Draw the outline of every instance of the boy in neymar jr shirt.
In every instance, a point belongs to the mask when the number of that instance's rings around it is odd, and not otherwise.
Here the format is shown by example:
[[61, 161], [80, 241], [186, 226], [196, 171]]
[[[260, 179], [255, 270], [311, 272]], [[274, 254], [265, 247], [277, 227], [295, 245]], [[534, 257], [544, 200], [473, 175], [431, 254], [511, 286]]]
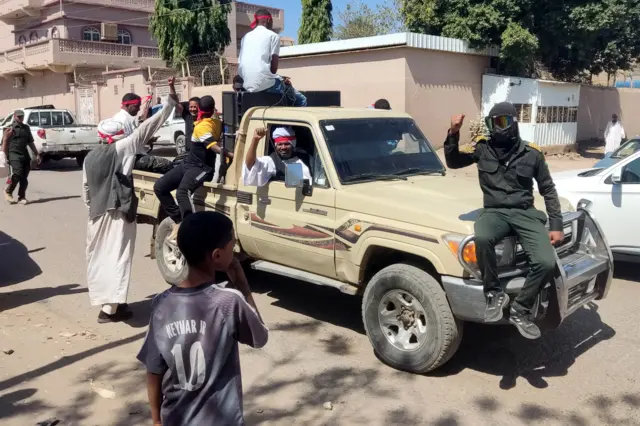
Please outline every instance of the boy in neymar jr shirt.
[[[146, 366], [148, 393], [154, 425], [173, 426], [244, 425], [241, 377], [238, 342], [259, 348], [267, 343], [268, 331], [259, 314], [240, 263], [234, 256], [235, 236], [231, 220], [222, 214], [215, 212], [198, 212], [190, 215], [181, 223], [177, 238], [177, 244], [189, 267], [189, 277], [178, 286], [167, 290], [154, 299], [148, 332], [138, 358]], [[214, 283], [215, 271], [225, 271], [237, 289], [225, 288]]]

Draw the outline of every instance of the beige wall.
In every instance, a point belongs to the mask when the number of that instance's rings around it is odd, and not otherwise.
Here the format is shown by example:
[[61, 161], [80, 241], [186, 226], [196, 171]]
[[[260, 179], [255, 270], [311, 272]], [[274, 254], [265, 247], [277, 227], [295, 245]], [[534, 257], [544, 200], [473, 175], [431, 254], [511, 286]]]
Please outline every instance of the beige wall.
[[68, 109], [75, 112], [75, 100], [74, 96], [69, 89], [69, 83], [73, 82], [72, 76], [67, 74], [55, 73], [48, 71], [36, 72], [34, 76], [25, 75], [25, 85], [23, 89], [17, 89], [12, 87], [14, 80], [10, 77], [7, 79], [0, 78], [0, 115], [4, 116], [15, 109], [32, 106], [52, 104], [59, 108]]
[[[488, 57], [405, 48], [389, 48], [356, 52], [287, 58], [281, 58], [279, 74], [290, 77], [295, 87], [300, 90], [340, 90], [342, 98], [342, 106], [366, 108], [380, 98], [387, 98], [393, 109], [411, 114], [427, 137], [437, 147], [442, 146], [451, 115], [461, 113], [473, 119], [481, 110], [482, 76], [489, 63]], [[213, 95], [217, 105], [221, 105], [221, 91], [231, 90], [231, 86], [211, 86], [192, 88], [192, 96]]]
[[106, 85], [99, 85], [99, 109], [95, 114], [101, 120], [113, 116], [121, 107], [122, 97], [127, 93], [131, 92], [135, 93], [143, 98], [148, 95], [148, 87], [145, 80], [144, 71], [135, 70], [137, 71], [128, 72], [121, 74], [110, 74], [106, 81]]
[[480, 113], [482, 105], [482, 76], [490, 64], [490, 58], [485, 56], [467, 55], [418, 49], [404, 49], [407, 58], [406, 77], [406, 88], [407, 112], [411, 114], [419, 125], [421, 129], [433, 145], [439, 148], [443, 145], [450, 122], [451, 116], [455, 114], [465, 114], [467, 118], [462, 134], [468, 134], [468, 123]]
[[392, 48], [387, 49], [290, 58], [281, 58], [279, 74], [291, 77], [294, 86], [300, 90], [341, 90], [342, 106], [347, 107], [366, 107], [372, 104], [379, 98], [386, 98], [390, 103], [392, 107], [404, 111], [406, 107], [405, 74], [405, 49]]
[[640, 109], [640, 89], [618, 89], [607, 87], [601, 87], [582, 85], [580, 91], [580, 103], [578, 113], [578, 141], [597, 139], [602, 139], [605, 128], [613, 113], [618, 114], [623, 124], [628, 137], [640, 134], [640, 123], [637, 119]]

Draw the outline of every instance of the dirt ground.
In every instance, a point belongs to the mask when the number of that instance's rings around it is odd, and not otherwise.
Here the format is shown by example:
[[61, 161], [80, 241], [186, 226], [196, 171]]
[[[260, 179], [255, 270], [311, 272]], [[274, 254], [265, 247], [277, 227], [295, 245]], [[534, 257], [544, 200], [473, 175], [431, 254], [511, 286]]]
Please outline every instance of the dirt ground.
[[[613, 287], [607, 299], [579, 310], [558, 329], [535, 342], [523, 340], [511, 327], [467, 325], [460, 352], [445, 366], [432, 374], [421, 376], [398, 372], [382, 364], [374, 355], [362, 328], [359, 298], [288, 279], [254, 273], [249, 277], [259, 306], [270, 330], [270, 341], [263, 350], [241, 349], [246, 420], [249, 425], [432, 425], [436, 426], [487, 425], [640, 425], [640, 273], [632, 266], [618, 263]], [[167, 288], [153, 260], [148, 259], [151, 226], [139, 226], [129, 303], [136, 316], [126, 323], [103, 325], [96, 324], [97, 309], [90, 307], [85, 282], [84, 250], [86, 211], [79, 197], [81, 174], [72, 161], [62, 161], [32, 173], [29, 194], [34, 203], [26, 206], [0, 206], [0, 425], [27, 426], [55, 417], [62, 425], [150, 425], [143, 368], [134, 358], [144, 338], [152, 296]], [[552, 170], [589, 167], [594, 160], [548, 159]], [[473, 176], [473, 168], [456, 174]], [[331, 401], [331, 411], [323, 406]]]

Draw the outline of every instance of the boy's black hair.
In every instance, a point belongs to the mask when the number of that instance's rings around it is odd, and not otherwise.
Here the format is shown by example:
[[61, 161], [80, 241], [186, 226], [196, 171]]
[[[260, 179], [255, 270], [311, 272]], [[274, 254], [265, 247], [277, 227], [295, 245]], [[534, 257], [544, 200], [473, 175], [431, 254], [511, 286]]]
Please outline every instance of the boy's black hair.
[[202, 263], [214, 250], [222, 248], [230, 242], [233, 236], [233, 222], [226, 216], [220, 213], [211, 211], [203, 211], [190, 214], [183, 220], [180, 226], [177, 237], [177, 245], [189, 266], [196, 267]]
[[199, 105], [200, 98], [196, 96], [195, 96], [191, 98], [190, 97], [189, 102], [190, 102], [194, 101], [198, 103]]
[[391, 109], [389, 101], [383, 98], [378, 100], [374, 103], [374, 109], [378, 109], [389, 110]]
[[207, 113], [213, 113], [213, 112], [215, 108], [215, 102], [212, 96], [208, 95], [206, 95], [199, 99], [199, 107], [200, 111]]
[[244, 82], [243, 78], [239, 75], [235, 75], [233, 79], [232, 83], [238, 83], [243, 84]]
[[125, 102], [137, 100], [142, 100], [140, 99], [142, 98], [134, 93], [128, 93], [123, 96], [122, 100], [123, 104]]

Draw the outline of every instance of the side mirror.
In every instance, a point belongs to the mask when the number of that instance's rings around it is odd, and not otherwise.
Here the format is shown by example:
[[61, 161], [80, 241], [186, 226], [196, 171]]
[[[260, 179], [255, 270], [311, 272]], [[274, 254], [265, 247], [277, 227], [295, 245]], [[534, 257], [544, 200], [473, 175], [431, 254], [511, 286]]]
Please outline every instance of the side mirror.
[[298, 163], [285, 163], [285, 188], [302, 188], [304, 185], [304, 175], [302, 165]]
[[621, 182], [621, 178], [623, 169], [622, 167], [618, 167], [612, 172], [611, 176], [611, 180], [613, 184], [620, 184]]

